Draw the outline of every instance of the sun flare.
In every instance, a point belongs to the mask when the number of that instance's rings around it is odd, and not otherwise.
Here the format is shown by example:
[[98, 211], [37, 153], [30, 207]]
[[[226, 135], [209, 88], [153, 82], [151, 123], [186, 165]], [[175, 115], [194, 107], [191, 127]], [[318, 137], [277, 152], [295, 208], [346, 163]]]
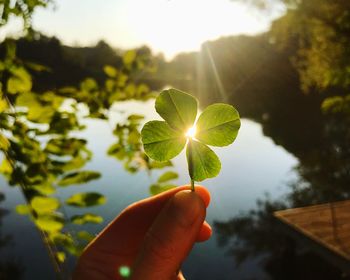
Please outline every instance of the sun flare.
[[190, 128], [189, 128], [185, 135], [186, 135], [187, 138], [192, 138], [192, 140], [195, 136], [196, 132], [196, 127], [194, 126]]

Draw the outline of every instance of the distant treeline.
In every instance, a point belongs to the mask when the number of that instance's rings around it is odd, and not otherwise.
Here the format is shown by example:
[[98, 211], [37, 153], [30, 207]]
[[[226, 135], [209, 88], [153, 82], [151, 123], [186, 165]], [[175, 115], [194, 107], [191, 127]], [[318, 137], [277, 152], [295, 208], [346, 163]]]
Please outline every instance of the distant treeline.
[[[122, 65], [122, 59], [123, 51], [118, 49], [113, 48], [103, 41], [99, 41], [95, 46], [89, 47], [73, 47], [64, 45], [55, 37], [48, 37], [38, 34], [33, 39], [21, 38], [15, 41], [17, 56], [20, 59], [27, 62], [28, 61], [44, 66], [40, 71], [33, 70], [31, 73], [34, 80], [34, 90], [39, 91], [49, 90], [66, 86], [76, 86], [83, 80], [88, 77], [94, 78], [98, 82], [104, 81], [106, 77], [103, 71], [104, 65], [109, 65], [118, 68]], [[137, 49], [138, 53], [148, 54], [152, 56], [151, 51], [148, 47], [144, 46]], [[155, 80], [153, 83], [147, 80], [152, 78], [147, 74], [144, 78], [152, 87], [160, 87]], [[5, 51], [5, 44], [0, 44], [0, 58], [4, 57]]]

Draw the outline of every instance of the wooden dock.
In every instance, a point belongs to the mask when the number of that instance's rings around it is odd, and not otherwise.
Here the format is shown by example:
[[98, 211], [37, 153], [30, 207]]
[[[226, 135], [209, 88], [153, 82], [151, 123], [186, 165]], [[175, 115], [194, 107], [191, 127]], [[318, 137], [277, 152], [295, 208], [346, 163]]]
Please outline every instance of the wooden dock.
[[285, 210], [275, 212], [274, 215], [285, 224], [305, 236], [316, 245], [323, 247], [323, 254], [328, 251], [329, 255], [333, 255], [332, 259], [338, 259], [337, 263], [341, 262], [343, 266], [350, 267], [350, 200], [345, 200], [347, 201], [336, 202]]

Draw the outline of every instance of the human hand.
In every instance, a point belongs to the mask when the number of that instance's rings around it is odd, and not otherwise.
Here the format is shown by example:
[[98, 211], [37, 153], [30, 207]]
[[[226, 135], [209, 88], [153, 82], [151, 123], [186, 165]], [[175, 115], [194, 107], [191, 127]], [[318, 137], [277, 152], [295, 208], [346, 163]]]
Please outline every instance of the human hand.
[[118, 270], [122, 267], [131, 267], [131, 280], [179, 280], [184, 279], [179, 269], [182, 263], [192, 248], [194, 243], [204, 241], [211, 237], [211, 227], [205, 222], [206, 208], [210, 201], [210, 193], [203, 187], [197, 186], [195, 192], [189, 191], [189, 187], [182, 186], [153, 197], [137, 202], [129, 206], [96, 237], [86, 248], [79, 260], [73, 276], [73, 280], [100, 280], [123, 279]]

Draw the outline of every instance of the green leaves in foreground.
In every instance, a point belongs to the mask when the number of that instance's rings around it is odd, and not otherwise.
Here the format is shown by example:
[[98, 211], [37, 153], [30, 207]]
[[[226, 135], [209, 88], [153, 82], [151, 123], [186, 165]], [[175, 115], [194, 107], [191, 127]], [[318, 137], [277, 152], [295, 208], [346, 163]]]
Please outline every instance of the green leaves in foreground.
[[226, 104], [219, 103], [208, 106], [199, 117], [196, 123], [198, 102], [193, 96], [175, 89], [169, 89], [161, 92], [157, 98], [155, 104], [156, 111], [166, 121], [151, 121], [145, 124], [141, 132], [142, 140], [146, 154], [151, 158], [158, 161], [166, 161], [171, 159], [178, 155], [187, 144], [186, 152], [191, 182], [198, 181], [217, 176], [221, 168], [221, 164], [219, 158], [207, 145], [222, 147], [231, 144], [236, 139], [240, 125], [240, 119], [239, 114], [233, 106]]

